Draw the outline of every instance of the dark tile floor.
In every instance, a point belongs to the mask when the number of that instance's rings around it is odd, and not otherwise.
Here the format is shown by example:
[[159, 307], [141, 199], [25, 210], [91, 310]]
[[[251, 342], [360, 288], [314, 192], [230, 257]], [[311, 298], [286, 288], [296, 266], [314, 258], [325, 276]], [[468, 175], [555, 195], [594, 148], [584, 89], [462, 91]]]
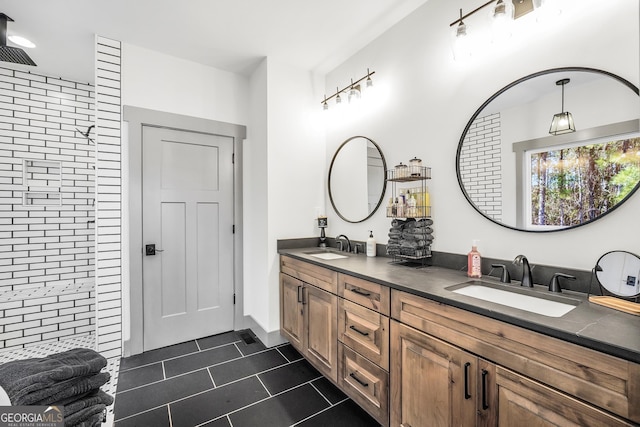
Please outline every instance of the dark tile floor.
[[218, 427], [265, 427], [294, 426], [307, 427], [330, 426], [379, 426], [376, 422], [317, 371], [288, 343], [268, 349], [248, 330], [225, 333], [148, 352], [121, 360], [115, 407], [115, 427], [193, 427], [197, 426]]

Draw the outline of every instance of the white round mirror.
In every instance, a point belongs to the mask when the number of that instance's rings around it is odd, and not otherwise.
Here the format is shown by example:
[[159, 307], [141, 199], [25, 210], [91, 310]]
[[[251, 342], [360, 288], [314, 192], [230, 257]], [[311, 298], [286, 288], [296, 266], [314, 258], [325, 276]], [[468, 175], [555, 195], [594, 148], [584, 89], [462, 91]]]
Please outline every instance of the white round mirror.
[[596, 277], [600, 285], [609, 292], [615, 295], [625, 297], [634, 297], [640, 295], [640, 259], [637, 255], [624, 251], [613, 251], [605, 254], [598, 260], [595, 267]]
[[347, 222], [356, 223], [364, 221], [373, 215], [380, 205], [384, 197], [386, 163], [380, 147], [371, 139], [361, 136], [354, 136], [343, 142], [334, 155], [330, 167], [328, 177], [328, 189], [330, 201], [337, 215]]

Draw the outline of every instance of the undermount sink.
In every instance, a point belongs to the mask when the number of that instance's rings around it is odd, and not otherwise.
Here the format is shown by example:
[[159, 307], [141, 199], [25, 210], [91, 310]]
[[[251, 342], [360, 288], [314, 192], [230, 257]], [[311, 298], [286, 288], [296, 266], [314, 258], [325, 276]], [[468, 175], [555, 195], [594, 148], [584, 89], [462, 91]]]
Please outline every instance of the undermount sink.
[[575, 308], [580, 302], [572, 299], [549, 295], [550, 296], [535, 296], [523, 293], [521, 289], [501, 289], [496, 285], [491, 284], [478, 281], [472, 281], [446, 288], [454, 293], [526, 311], [550, 317], [561, 317]]
[[332, 260], [346, 258], [348, 256], [327, 250], [318, 250], [316, 251], [304, 252], [304, 253], [313, 257], [314, 257], [325, 260]]

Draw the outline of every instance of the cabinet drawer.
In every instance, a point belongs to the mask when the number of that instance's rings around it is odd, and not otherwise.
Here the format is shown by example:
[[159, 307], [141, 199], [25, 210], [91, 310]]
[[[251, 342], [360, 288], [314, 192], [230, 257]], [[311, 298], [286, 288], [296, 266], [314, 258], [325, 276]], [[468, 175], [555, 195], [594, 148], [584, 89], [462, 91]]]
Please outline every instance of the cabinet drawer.
[[379, 313], [356, 304], [347, 300], [340, 298], [338, 308], [338, 339], [345, 344], [381, 367], [387, 371], [389, 370], [389, 318]]
[[344, 298], [388, 316], [390, 312], [390, 289], [386, 286], [374, 283], [348, 275], [339, 273], [338, 276], [338, 295]]
[[339, 362], [338, 367], [339, 372], [338, 377], [338, 383], [342, 390], [364, 409], [381, 424], [384, 426], [389, 426], [389, 374], [378, 366], [374, 364], [348, 347], [341, 343], [338, 348], [338, 358]]
[[401, 291], [392, 290], [392, 317], [404, 323], [526, 376], [635, 422], [640, 422], [640, 365], [532, 331]]
[[561, 426], [578, 425], [582, 427], [598, 427], [603, 426], [614, 427], [631, 426], [635, 425], [552, 389], [501, 367], [497, 367], [497, 379], [499, 408], [498, 425], [511, 427], [515, 426], [552, 425]]
[[302, 261], [286, 256], [281, 256], [280, 261], [280, 270], [284, 273], [332, 293], [337, 294], [337, 272], [306, 262]]

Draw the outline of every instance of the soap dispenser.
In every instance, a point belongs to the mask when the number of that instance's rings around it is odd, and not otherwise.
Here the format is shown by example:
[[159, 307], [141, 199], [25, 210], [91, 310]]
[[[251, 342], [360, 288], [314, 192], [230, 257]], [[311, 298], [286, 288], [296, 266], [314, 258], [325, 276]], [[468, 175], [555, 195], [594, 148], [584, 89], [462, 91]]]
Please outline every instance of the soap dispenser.
[[477, 240], [473, 240], [472, 246], [472, 250], [468, 254], [468, 269], [467, 273], [468, 277], [473, 278], [481, 278], [482, 275], [481, 270], [481, 256], [477, 249]]
[[373, 230], [369, 230], [370, 234], [368, 240], [367, 238], [366, 247], [366, 253], [368, 257], [375, 257], [376, 255], [376, 242], [373, 236], [372, 231]]

